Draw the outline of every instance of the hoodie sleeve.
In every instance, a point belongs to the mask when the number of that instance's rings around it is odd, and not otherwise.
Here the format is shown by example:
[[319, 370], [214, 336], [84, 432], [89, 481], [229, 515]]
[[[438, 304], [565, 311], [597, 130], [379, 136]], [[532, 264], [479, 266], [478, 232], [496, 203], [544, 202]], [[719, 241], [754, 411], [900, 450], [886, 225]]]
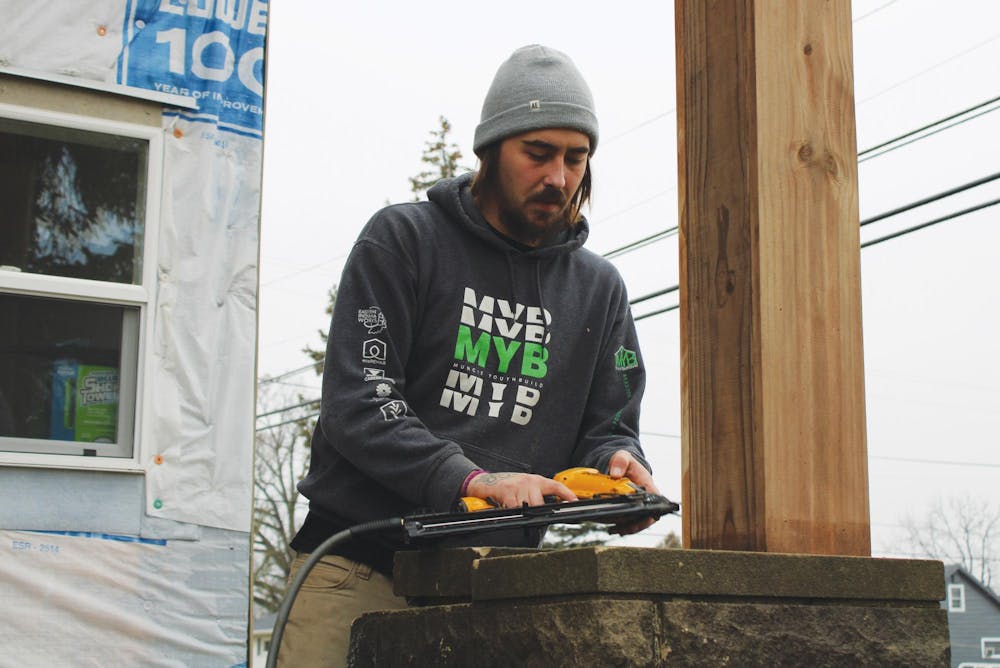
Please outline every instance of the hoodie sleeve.
[[639, 442], [639, 423], [640, 405], [645, 385], [645, 371], [631, 312], [622, 285], [620, 293], [620, 302], [616, 306], [614, 319], [595, 364], [593, 380], [574, 456], [574, 465], [592, 467], [607, 473], [610, 458], [616, 451], [624, 449], [632, 453], [647, 470], [651, 470]]
[[403, 238], [405, 231], [384, 221], [380, 227], [377, 214], [354, 247], [345, 266], [334, 307], [324, 367], [321, 413], [319, 424], [326, 441], [351, 464], [378, 483], [418, 506], [440, 511], [450, 510], [463, 480], [476, 467], [457, 443], [435, 436], [409, 407], [405, 369], [411, 352], [417, 313], [417, 269], [410, 240]]

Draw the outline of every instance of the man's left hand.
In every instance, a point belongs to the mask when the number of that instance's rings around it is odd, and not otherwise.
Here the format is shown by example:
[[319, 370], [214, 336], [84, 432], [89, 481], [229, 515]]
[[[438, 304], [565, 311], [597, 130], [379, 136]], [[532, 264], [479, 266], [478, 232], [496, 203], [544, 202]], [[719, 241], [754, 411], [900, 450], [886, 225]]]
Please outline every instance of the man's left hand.
[[[643, 488], [648, 492], [655, 494], [660, 493], [649, 471], [628, 450], [619, 450], [613, 454], [609, 461], [608, 474], [613, 477], [619, 478], [624, 477]], [[643, 530], [655, 523], [654, 519], [648, 518], [634, 523], [623, 525], [615, 525], [614, 532], [623, 535], [633, 534]]]

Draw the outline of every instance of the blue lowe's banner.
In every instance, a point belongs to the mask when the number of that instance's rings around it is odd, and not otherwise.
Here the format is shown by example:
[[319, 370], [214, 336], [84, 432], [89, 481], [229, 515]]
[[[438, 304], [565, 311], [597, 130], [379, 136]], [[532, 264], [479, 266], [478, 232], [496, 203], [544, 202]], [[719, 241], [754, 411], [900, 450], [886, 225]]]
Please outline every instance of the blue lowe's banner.
[[198, 103], [198, 113], [182, 112], [188, 120], [215, 123], [219, 129], [260, 138], [263, 124], [264, 48], [268, 7], [267, 0], [127, 0], [123, 30], [123, 47], [118, 65], [118, 79], [121, 84], [189, 97]]

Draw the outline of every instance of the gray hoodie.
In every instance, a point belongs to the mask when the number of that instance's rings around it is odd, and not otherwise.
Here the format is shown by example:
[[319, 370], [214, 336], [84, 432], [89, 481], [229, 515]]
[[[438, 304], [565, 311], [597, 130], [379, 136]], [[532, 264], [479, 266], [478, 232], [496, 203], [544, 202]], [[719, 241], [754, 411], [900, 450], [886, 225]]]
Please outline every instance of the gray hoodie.
[[313, 436], [310, 471], [298, 488], [310, 501], [310, 511], [341, 527], [421, 511], [453, 511], [462, 482], [472, 470], [535, 472], [546, 477], [571, 466], [591, 466], [605, 471], [612, 453], [625, 448], [645, 462], [638, 441], [639, 408], [645, 375], [623, 281], [611, 263], [582, 248], [589, 231], [584, 220], [553, 245], [530, 250], [517, 249], [490, 227], [472, 203], [467, 175], [438, 183], [427, 193], [430, 201], [389, 206], [374, 215], [360, 235], [347, 262], [338, 289], [326, 354], [321, 415]]

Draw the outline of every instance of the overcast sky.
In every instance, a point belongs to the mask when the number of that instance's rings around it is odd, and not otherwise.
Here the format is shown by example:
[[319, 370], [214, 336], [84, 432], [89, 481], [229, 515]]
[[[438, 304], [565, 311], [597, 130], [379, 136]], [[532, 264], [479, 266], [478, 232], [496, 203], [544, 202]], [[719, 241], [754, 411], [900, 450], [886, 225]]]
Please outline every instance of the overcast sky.
[[[270, 13], [261, 263], [259, 374], [275, 376], [308, 364], [301, 347], [318, 343], [317, 330], [327, 328], [326, 293], [337, 282], [347, 252], [367, 218], [386, 202], [409, 199], [407, 177], [420, 171], [422, 146], [442, 114], [450, 120], [468, 167], [475, 167], [471, 144], [482, 100], [497, 67], [517, 46], [539, 42], [570, 53], [594, 91], [602, 137], [594, 160], [595, 182], [589, 248], [601, 254], [678, 224], [673, 2], [579, 2], [511, 2], [487, 5], [465, 2], [276, 3]], [[999, 291], [1000, 206], [995, 206], [862, 250], [863, 310], [873, 553], [899, 553], [898, 527], [906, 514], [919, 515], [934, 499], [963, 494], [1000, 504], [1000, 302]], [[858, 147], [863, 150], [1000, 95], [1000, 3], [990, 0], [856, 0], [853, 4]], [[861, 219], [1000, 171], [1000, 113], [989, 113], [859, 164]], [[641, 320], [637, 326], [650, 378], [640, 427], [661, 490], [680, 499], [680, 398], [678, 317], [675, 311]], [[615, 259], [633, 298], [678, 283], [676, 236]], [[862, 229], [862, 242], [1000, 197], [998, 181]], [[289, 375], [283, 387], [308, 396], [319, 395], [313, 374]], [[650, 545], [681, 524], [670, 517], [627, 544]], [[636, 316], [677, 302], [675, 296], [635, 307]]]

